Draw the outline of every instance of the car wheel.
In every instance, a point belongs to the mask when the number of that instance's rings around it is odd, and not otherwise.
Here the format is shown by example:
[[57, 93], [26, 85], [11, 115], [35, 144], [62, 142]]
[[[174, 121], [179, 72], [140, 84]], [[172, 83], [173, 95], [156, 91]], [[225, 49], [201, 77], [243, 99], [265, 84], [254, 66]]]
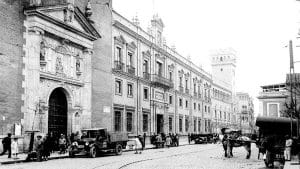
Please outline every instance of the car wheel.
[[90, 150], [89, 154], [91, 158], [95, 158], [97, 154], [96, 148], [93, 146], [90, 148]]
[[73, 152], [71, 151], [69, 151], [69, 157], [73, 158], [75, 156]]
[[119, 144], [117, 144], [115, 149], [116, 155], [121, 155], [122, 153], [122, 146]]

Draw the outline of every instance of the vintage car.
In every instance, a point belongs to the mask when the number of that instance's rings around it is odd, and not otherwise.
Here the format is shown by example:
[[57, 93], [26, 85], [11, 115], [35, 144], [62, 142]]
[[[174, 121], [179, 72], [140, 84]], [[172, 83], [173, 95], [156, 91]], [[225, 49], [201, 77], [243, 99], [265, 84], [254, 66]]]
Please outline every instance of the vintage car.
[[123, 132], [118, 132], [114, 133], [112, 132], [108, 132], [107, 129], [103, 128], [94, 128], [90, 129], [85, 129], [81, 132], [86, 134], [81, 137], [81, 139], [74, 141], [69, 148], [69, 156], [74, 158], [75, 154], [81, 154], [88, 155], [93, 158], [97, 156], [99, 153], [104, 152], [115, 152], [117, 156], [118, 155], [122, 154], [122, 150], [126, 148], [127, 140], [128, 142], [128, 137], [127, 133]]

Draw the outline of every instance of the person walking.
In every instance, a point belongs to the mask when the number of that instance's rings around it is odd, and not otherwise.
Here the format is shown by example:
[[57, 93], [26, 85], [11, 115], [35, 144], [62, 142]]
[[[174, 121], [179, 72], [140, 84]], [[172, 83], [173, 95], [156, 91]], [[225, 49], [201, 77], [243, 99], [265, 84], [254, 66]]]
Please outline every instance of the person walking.
[[35, 148], [37, 161], [40, 162], [42, 159], [43, 145], [42, 141], [42, 137], [43, 136], [39, 135], [38, 134], [37, 139], [35, 142]]
[[58, 153], [62, 154], [65, 153], [66, 149], [66, 140], [64, 134], [61, 134], [61, 137], [59, 139], [59, 148], [60, 152]]
[[11, 152], [13, 156], [14, 159], [17, 159], [17, 156], [19, 152], [18, 147], [18, 139], [19, 138], [15, 137], [12, 142], [11, 145]]
[[291, 159], [291, 147], [293, 143], [293, 140], [290, 138], [292, 137], [286, 136], [285, 149], [285, 159], [286, 161], [290, 161]]
[[8, 137], [6, 137], [2, 140], [3, 150], [3, 151], [0, 155], [0, 156], [5, 154], [7, 150], [8, 152], [8, 158], [11, 158], [11, 133], [8, 133], [7, 136]]
[[51, 148], [52, 144], [51, 146], [51, 142], [49, 138], [48, 134], [44, 137], [43, 142], [43, 151], [42, 156], [45, 161], [47, 161], [49, 156], [50, 156]]
[[167, 136], [166, 141], [166, 146], [169, 148], [171, 145], [171, 140], [170, 136]]

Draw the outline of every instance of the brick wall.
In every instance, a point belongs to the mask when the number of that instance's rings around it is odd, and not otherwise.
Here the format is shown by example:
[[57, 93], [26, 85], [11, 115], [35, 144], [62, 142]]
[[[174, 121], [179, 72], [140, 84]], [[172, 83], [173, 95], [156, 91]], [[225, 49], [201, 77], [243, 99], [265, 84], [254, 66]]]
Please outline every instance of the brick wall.
[[[19, 122], [24, 117], [21, 113], [21, 107], [22, 103], [21, 99], [21, 95], [23, 91], [21, 83], [22, 83], [22, 57], [23, 53], [22, 46], [24, 42], [23, 37], [23, 33], [24, 29], [23, 24], [24, 17], [22, 8], [21, 1], [17, 0], [2, 0], [0, 3], [0, 63], [0, 131], [1, 134], [10, 131], [11, 126], [15, 123]], [[5, 116], [5, 121], [3, 121], [3, 116]]]

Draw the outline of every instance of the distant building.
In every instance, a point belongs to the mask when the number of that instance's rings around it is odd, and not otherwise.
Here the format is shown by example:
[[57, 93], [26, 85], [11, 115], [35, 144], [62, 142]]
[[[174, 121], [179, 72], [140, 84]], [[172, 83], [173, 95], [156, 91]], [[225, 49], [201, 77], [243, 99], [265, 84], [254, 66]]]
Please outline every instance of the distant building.
[[257, 98], [259, 99], [259, 116], [281, 117], [284, 116], [284, 112], [286, 108], [285, 103], [286, 105], [286, 99], [288, 98], [289, 94], [285, 83], [280, 83], [282, 84], [276, 84], [261, 86], [262, 90]]
[[254, 107], [253, 100], [249, 95], [248, 93], [237, 92], [236, 96], [238, 100], [238, 110], [237, 117], [239, 125], [239, 127], [242, 131], [242, 133], [252, 133], [254, 128]]

